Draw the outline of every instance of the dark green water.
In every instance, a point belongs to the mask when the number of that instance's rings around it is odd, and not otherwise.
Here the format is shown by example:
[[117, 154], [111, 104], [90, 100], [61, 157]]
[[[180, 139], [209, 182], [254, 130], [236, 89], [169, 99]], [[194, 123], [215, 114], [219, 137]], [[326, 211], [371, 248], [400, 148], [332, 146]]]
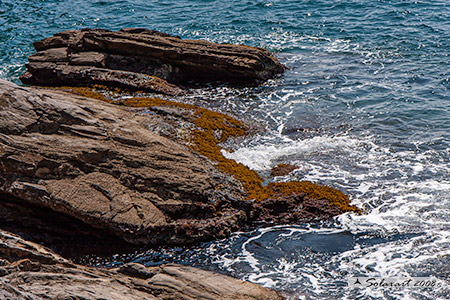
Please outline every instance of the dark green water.
[[289, 176], [277, 180], [308, 179], [334, 186], [350, 194], [355, 204], [368, 211], [360, 216], [348, 214], [326, 224], [286, 226], [239, 234], [228, 240], [206, 244], [192, 249], [166, 249], [161, 252], [150, 251], [125, 257], [119, 256], [110, 259], [110, 264], [133, 260], [149, 264], [172, 261], [196, 265], [209, 264], [212, 269], [222, 270], [243, 278], [284, 291], [294, 299], [449, 299], [449, 288], [428, 289], [352, 290], [346, 286], [347, 278], [353, 276], [434, 276], [447, 281], [450, 271], [450, 35], [450, 3], [446, 1], [163, 1], [9, 1], [0, 1], [0, 77], [16, 81], [33, 49], [31, 42], [62, 30], [89, 27], [116, 29], [124, 27], [144, 27], [179, 35], [185, 38], [201, 38], [219, 42], [243, 43], [267, 48], [276, 52], [277, 57], [290, 68], [285, 75], [256, 88], [236, 89], [222, 87], [198, 89], [189, 101], [199, 102], [219, 110], [231, 112], [264, 122], [268, 128], [266, 134], [253, 137], [234, 147], [236, 151], [227, 155], [264, 174], [280, 161], [298, 164], [301, 168]]

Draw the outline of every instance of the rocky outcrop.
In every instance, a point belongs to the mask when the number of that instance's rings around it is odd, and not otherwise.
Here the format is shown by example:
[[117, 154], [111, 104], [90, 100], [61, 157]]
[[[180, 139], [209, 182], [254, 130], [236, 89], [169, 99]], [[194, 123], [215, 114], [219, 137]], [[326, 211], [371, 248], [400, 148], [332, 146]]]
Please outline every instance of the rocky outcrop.
[[[307, 183], [275, 184], [271, 192], [257, 200], [245, 198], [248, 193], [240, 182], [218, 170], [213, 162], [174, 140], [183, 141], [183, 137], [199, 131], [196, 126], [216, 124], [204, 121], [192, 124], [193, 107], [189, 105], [135, 108], [120, 106], [55, 90], [48, 90], [20, 87], [10, 82], [0, 81], [0, 201], [0, 211], [4, 217], [0, 222], [0, 227], [26, 234], [33, 240], [45, 243], [45, 239], [37, 228], [63, 236], [62, 240], [75, 231], [92, 231], [104, 241], [118, 237], [128, 243], [145, 245], [182, 244], [227, 237], [231, 232], [264, 224], [284, 224], [329, 218], [344, 211], [329, 202], [337, 197], [330, 187], [319, 193], [320, 186]], [[62, 216], [71, 217], [89, 226], [84, 228], [78, 223]], [[202, 109], [203, 113], [219, 118], [218, 114]], [[345, 205], [348, 198], [339, 192]], [[13, 225], [22, 217], [21, 226]], [[57, 225], [70, 222], [71, 227]], [[48, 209], [59, 214], [50, 216]], [[49, 219], [61, 220], [50, 224]], [[74, 241], [85, 238], [80, 234]], [[306, 190], [309, 196], [298, 192]], [[229, 116], [227, 122], [233, 121]]]
[[116, 70], [111, 70], [103, 68], [98, 68], [90, 66], [74, 66], [55, 62], [41, 61], [31, 61], [35, 58], [30, 57], [31, 62], [27, 66], [28, 71], [19, 78], [24, 83], [33, 85], [56, 86], [70, 86], [91, 85], [95, 84], [110, 87], [117, 87], [132, 90], [139, 90], [170, 95], [181, 95], [183, 92], [180, 88], [157, 77], [139, 73]]
[[131, 245], [107, 230], [93, 227], [76, 218], [63, 213], [56, 212], [50, 208], [28, 202], [11, 195], [0, 193], [0, 228], [7, 231], [16, 233], [25, 239], [44, 245], [49, 246], [55, 252], [67, 258], [75, 258], [86, 255], [110, 256], [117, 253], [127, 253], [135, 251], [136, 246]]
[[122, 300], [163, 299], [230, 300], [278, 300], [285, 299], [276, 292], [254, 284], [211, 272], [189, 267], [170, 264], [156, 267], [148, 267], [135, 263], [128, 264], [116, 269], [107, 270], [103, 269], [97, 269], [76, 265], [40, 245], [26, 241], [16, 235], [0, 230], [0, 299], [34, 300], [49, 299]]
[[239, 184], [231, 178], [216, 171], [206, 160], [180, 145], [151, 131], [165, 132], [180, 131], [181, 125], [167, 123], [156, 115], [139, 114], [139, 110], [127, 108], [56, 91], [40, 90], [19, 87], [6, 81], [0, 81], [0, 191], [36, 205], [48, 207], [55, 211], [72, 216], [94, 227], [104, 229], [132, 243], [141, 244], [179, 244], [226, 236], [246, 222], [246, 214]]
[[240, 45], [218, 44], [202, 40], [184, 40], [178, 37], [146, 29], [129, 28], [116, 31], [97, 29], [69, 30], [33, 43], [37, 53], [30, 56], [26, 73], [21, 76], [22, 83], [51, 86], [95, 84], [174, 95], [183, 92], [173, 84], [196, 82], [212, 82], [251, 83], [264, 81], [284, 71], [285, 67], [272, 57], [270, 52], [264, 49]]

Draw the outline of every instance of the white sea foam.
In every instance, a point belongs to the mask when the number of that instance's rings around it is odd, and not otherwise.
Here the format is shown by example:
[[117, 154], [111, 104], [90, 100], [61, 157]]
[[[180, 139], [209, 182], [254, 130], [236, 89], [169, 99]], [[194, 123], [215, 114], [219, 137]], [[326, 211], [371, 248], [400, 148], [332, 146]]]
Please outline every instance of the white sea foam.
[[[362, 215], [347, 213], [336, 218], [330, 228], [300, 227], [276, 227], [242, 235], [230, 242], [230, 250], [224, 254], [217, 250], [209, 252], [219, 266], [244, 278], [267, 286], [300, 291], [296, 299], [322, 299], [332, 295], [344, 299], [419, 299], [418, 293], [406, 290], [392, 291], [387, 294], [380, 290], [367, 290], [356, 292], [334, 285], [348, 276], [403, 276], [426, 275], [439, 269], [436, 265], [450, 253], [450, 180], [449, 151], [434, 149], [420, 139], [409, 138], [408, 142], [416, 147], [395, 148], [369, 128], [366, 132], [341, 129], [338, 121], [328, 127], [327, 121], [340, 117], [332, 109], [337, 106], [344, 115], [342, 125], [365, 126], [364, 121], [375, 127], [381, 114], [389, 115], [390, 111], [385, 105], [393, 104], [383, 98], [410, 94], [410, 86], [404, 84], [397, 70], [392, 71], [390, 63], [400, 56], [400, 49], [384, 50], [369, 48], [355, 40], [306, 35], [278, 29], [263, 36], [251, 36], [234, 32], [219, 35], [223, 42], [248, 43], [282, 51], [283, 62], [291, 68], [284, 77], [273, 80], [262, 87], [237, 90], [223, 88], [201, 91], [206, 98], [216, 100], [210, 102], [224, 110], [248, 116], [269, 124], [265, 135], [252, 137], [223, 151], [224, 155], [264, 174], [281, 161], [296, 164], [300, 168], [286, 176], [274, 180], [309, 180], [331, 185], [351, 195], [352, 202], [364, 210]], [[333, 253], [314, 247], [324, 241], [337, 245]], [[312, 131], [305, 134], [284, 134], [295, 129], [299, 123]], [[425, 295], [430, 299], [444, 299], [442, 291], [428, 291]], [[216, 37], [199, 31], [199, 35], [207, 36], [216, 41]], [[317, 120], [315, 116], [324, 117], [323, 111], [329, 119]], [[449, 141], [443, 139], [434, 141], [448, 145]], [[308, 244], [311, 235], [320, 237]]]
[[[319, 85], [301, 76], [303, 71], [298, 68], [305, 60], [312, 59], [313, 63], [321, 57], [312, 58], [300, 54], [284, 56], [288, 65], [293, 66], [291, 82], [284, 84], [282, 79], [277, 79], [257, 88], [236, 89], [224, 87], [197, 90], [191, 97], [219, 109], [248, 116], [270, 124], [264, 135], [256, 136], [232, 145], [222, 154], [266, 175], [275, 164], [288, 162], [298, 165], [299, 169], [284, 177], [279, 177], [274, 180], [310, 180], [336, 187], [351, 195], [352, 202], [364, 210], [362, 215], [347, 213], [337, 217], [329, 228], [279, 226], [257, 231], [252, 234], [239, 234], [229, 242], [229, 248], [211, 246], [208, 252], [218, 266], [243, 278], [270, 287], [298, 291], [307, 299], [321, 299], [323, 295], [337, 294], [341, 299], [387, 298], [386, 294], [377, 290], [360, 291], [356, 296], [352, 291], [336, 286], [336, 282], [345, 281], [347, 276], [361, 275], [370, 276], [413, 276], [431, 271], [424, 266], [438, 264], [443, 255], [449, 255], [450, 243], [450, 168], [448, 162], [449, 150], [419, 150], [429, 149], [429, 145], [420, 140], [410, 142], [416, 147], [400, 149], [392, 147], [372, 133], [358, 131], [356, 135], [351, 129], [315, 131], [314, 111], [324, 99], [319, 96], [324, 85], [331, 81], [327, 94], [332, 100], [327, 104], [346, 103], [352, 112], [348, 119], [366, 116], [369, 123], [375, 116], [371, 111], [384, 111], [384, 102], [363, 103], [368, 99], [354, 97], [342, 98], [342, 94], [352, 94], [361, 91], [375, 90], [389, 93], [406, 88], [400, 84], [383, 80], [355, 82], [349, 85], [346, 76], [334, 76], [325, 72], [318, 75], [324, 84]], [[372, 71], [384, 68], [379, 62], [377, 53], [367, 53], [354, 43], [321, 39], [319, 47], [329, 47], [325, 53], [356, 52], [369, 64], [378, 64]], [[282, 131], [309, 121], [312, 131], [305, 134], [286, 135]], [[330, 253], [314, 246], [321, 243], [321, 239], [337, 245], [344, 243], [340, 248]], [[418, 299], [410, 291], [393, 291], [388, 295], [400, 299]], [[306, 243], [310, 235], [320, 236], [320, 240]], [[437, 292], [427, 294], [437, 299], [444, 298]], [[333, 87], [333, 82], [341, 81], [341, 86]], [[292, 244], [302, 246], [300, 250], [293, 248]], [[449, 143], [443, 138], [435, 142]]]
[[[216, 263], [226, 270], [241, 273], [242, 278], [268, 286], [291, 290], [299, 288], [299, 294], [311, 293], [306, 298], [319, 299], [324, 295], [329, 295], [333, 285], [349, 276], [361, 275], [368, 276], [413, 276], [431, 271], [420, 266], [436, 265], [441, 258], [450, 255], [450, 181], [449, 176], [448, 153], [432, 150], [422, 151], [411, 149], [400, 151], [381, 145], [375, 136], [366, 135], [352, 135], [349, 131], [337, 134], [323, 133], [300, 139], [291, 139], [282, 134], [286, 120], [291, 117], [296, 106], [308, 103], [307, 91], [303, 90], [294, 95], [294, 90], [284, 89], [265, 94], [253, 111], [258, 110], [269, 112], [265, 120], [271, 120], [275, 129], [264, 136], [255, 136], [249, 141], [242, 142], [235, 151], [223, 151], [224, 155], [260, 172], [266, 172], [279, 162], [290, 162], [298, 165], [299, 169], [288, 175], [277, 180], [301, 179], [320, 182], [339, 188], [352, 196], [352, 202], [365, 210], [362, 215], [347, 213], [337, 217], [332, 228], [316, 228], [276, 227], [263, 231], [259, 231], [240, 244], [239, 250], [215, 257]], [[344, 235], [346, 231], [355, 236], [356, 242], [347, 249], [330, 254], [307, 252], [302, 255], [292, 249], [267, 262], [264, 255], [274, 255], [250, 246], [255, 242], [266, 245], [267, 249], [283, 248], [284, 243], [294, 243], [312, 233], [331, 238], [333, 234]], [[386, 294], [377, 290], [360, 291], [356, 296], [386, 299]], [[417, 295], [409, 290], [389, 292], [398, 299], [417, 299]], [[356, 295], [348, 290], [334, 287], [342, 299], [353, 299]], [[442, 299], [443, 292], [436, 290], [427, 294], [436, 299]], [[268, 246], [268, 238], [276, 231], [277, 244]], [[422, 149], [422, 141], [415, 141], [416, 149]], [[251, 271], [242, 271], [242, 264], [249, 266]], [[389, 91], [395, 86], [386, 86]], [[382, 85], [374, 82], [373, 86]], [[294, 298], [301, 299], [301, 295]]]
[[[264, 237], [272, 231], [282, 231], [276, 236], [284, 241], [295, 240], [304, 235], [314, 233], [323, 236], [343, 233], [347, 230], [354, 235], [366, 236], [349, 249], [333, 255], [322, 261], [323, 256], [314, 256], [311, 261], [305, 256], [295, 257], [283, 256], [270, 266], [261, 264], [260, 253], [252, 253], [248, 248], [249, 243], [243, 243], [241, 251], [234, 260], [229, 258], [225, 268], [233, 269], [237, 262], [249, 264], [253, 270], [251, 274], [243, 275], [246, 279], [269, 286], [303, 286], [313, 293], [312, 299], [326, 292], [328, 285], [342, 279], [342, 274], [372, 276], [412, 276], [421, 271], [418, 266], [432, 264], [441, 257], [450, 254], [450, 180], [441, 174], [449, 174], [448, 162], [438, 159], [439, 154], [432, 150], [419, 153], [412, 151], [393, 152], [388, 148], [377, 145], [371, 137], [359, 138], [346, 134], [336, 135], [327, 134], [304, 139], [280, 142], [276, 139], [260, 139], [257, 145], [242, 147], [233, 152], [224, 152], [225, 156], [242, 163], [255, 170], [262, 171], [268, 170], [279, 161], [292, 161], [300, 165], [300, 169], [284, 179], [304, 179], [330, 183], [335, 186], [343, 188], [352, 196], [354, 202], [366, 211], [361, 215], [347, 213], [336, 218], [336, 225], [332, 228], [315, 228], [275, 227], [258, 233], [248, 240], [266, 242]], [[362, 293], [369, 297], [384, 299], [385, 295], [376, 290], [369, 290]], [[392, 293], [403, 299], [416, 299], [409, 291], [396, 291]], [[335, 156], [342, 157], [336, 161], [329, 159], [326, 164], [321, 161], [322, 157]], [[372, 245], [363, 243], [365, 239], [381, 239]], [[351, 299], [350, 291], [344, 291], [342, 295]], [[437, 300], [441, 292], [433, 291]], [[389, 241], [390, 237], [399, 236]], [[216, 263], [221, 264], [219, 258]]]
[[10, 80], [13, 78], [16, 79], [23, 70], [24, 68], [24, 66], [20, 64], [8, 64], [0, 66], [0, 78]]
[[223, 155], [227, 158], [232, 159], [245, 165], [254, 170], [260, 170], [269, 169], [273, 166], [273, 162], [285, 157], [296, 155], [313, 155], [318, 152], [338, 150], [343, 151], [347, 150], [350, 151], [359, 144], [358, 140], [340, 136], [319, 136], [308, 139], [296, 141], [292, 141], [282, 144], [259, 145], [259, 146], [248, 148], [241, 148], [231, 153], [223, 150]]

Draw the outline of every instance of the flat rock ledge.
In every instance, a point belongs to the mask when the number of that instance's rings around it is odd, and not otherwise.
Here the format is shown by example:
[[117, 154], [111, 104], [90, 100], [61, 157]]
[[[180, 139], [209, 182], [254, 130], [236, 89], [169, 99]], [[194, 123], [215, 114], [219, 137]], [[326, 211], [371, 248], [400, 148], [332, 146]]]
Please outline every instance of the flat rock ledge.
[[127, 28], [116, 31], [97, 29], [69, 30], [33, 43], [37, 53], [30, 56], [27, 71], [20, 78], [22, 82], [30, 85], [57, 86], [63, 85], [74, 86], [93, 84], [172, 95], [178, 95], [184, 92], [176, 85], [192, 82], [226, 82], [241, 84], [262, 82], [283, 72], [286, 68], [275, 59], [270, 52], [264, 49], [242, 45], [218, 44], [203, 40], [184, 40], [178, 37], [147, 29]]
[[[0, 211], [3, 217], [0, 221], [0, 228], [15, 229], [28, 224], [32, 231], [54, 227], [63, 230], [62, 225], [50, 225], [51, 221], [59, 219], [61, 224], [73, 223], [74, 227], [66, 229], [66, 233], [81, 231], [92, 231], [98, 235], [111, 236], [135, 245], [167, 245], [186, 244], [227, 237], [233, 232], [261, 225], [287, 224], [324, 219], [343, 213], [339, 209], [329, 204], [328, 200], [309, 199], [302, 193], [258, 202], [244, 199], [246, 194], [241, 183], [232, 177], [217, 170], [209, 160], [169, 138], [181, 134], [188, 134], [192, 130], [185, 117], [189, 114], [188, 110], [141, 109], [120, 106], [55, 90], [20, 87], [12, 83], [0, 80]], [[51, 215], [48, 211], [73, 218], [91, 227], [78, 230], [73, 228], [81, 228], [73, 221]], [[24, 227], [20, 233], [28, 231]]]
[[253, 300], [280, 300], [285, 299], [276, 292], [258, 285], [211, 272], [190, 267], [171, 264], [154, 267], [148, 267], [135, 263], [130, 263], [115, 269], [95, 269], [74, 264], [40, 245], [24, 240], [18, 236], [0, 229], [0, 299], [29, 300], [35, 300], [52, 299], [56, 300], [67, 299], [102, 300], [165, 300]]

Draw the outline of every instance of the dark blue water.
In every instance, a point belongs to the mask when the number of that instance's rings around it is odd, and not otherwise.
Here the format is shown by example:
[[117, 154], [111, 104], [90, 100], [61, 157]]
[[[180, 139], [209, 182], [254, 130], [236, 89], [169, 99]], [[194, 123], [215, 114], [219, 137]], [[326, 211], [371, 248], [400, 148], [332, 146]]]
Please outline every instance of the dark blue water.
[[449, 279], [450, 269], [450, 31], [450, 2], [445, 1], [111, 1], [0, 1], [0, 77], [16, 81], [29, 54], [33, 53], [31, 42], [62, 30], [86, 27], [116, 29], [124, 27], [144, 27], [179, 35], [185, 38], [201, 38], [219, 42], [243, 43], [270, 49], [290, 68], [285, 75], [259, 87], [238, 89], [224, 87], [199, 89], [187, 100], [258, 120], [267, 125], [267, 132], [234, 145], [227, 155], [264, 174], [279, 162], [291, 162], [301, 167], [292, 174], [276, 180], [309, 179], [336, 187], [351, 195], [354, 203], [367, 212], [362, 216], [347, 214], [325, 224], [285, 226], [238, 234], [229, 239], [191, 248], [165, 249], [112, 258], [117, 262], [134, 260], [149, 264], [170, 261], [205, 266], [281, 290], [294, 299], [448, 299], [450, 291], [445, 287], [425, 290], [411, 289], [350, 289], [346, 283], [350, 276], [434, 276], [444, 281]]

